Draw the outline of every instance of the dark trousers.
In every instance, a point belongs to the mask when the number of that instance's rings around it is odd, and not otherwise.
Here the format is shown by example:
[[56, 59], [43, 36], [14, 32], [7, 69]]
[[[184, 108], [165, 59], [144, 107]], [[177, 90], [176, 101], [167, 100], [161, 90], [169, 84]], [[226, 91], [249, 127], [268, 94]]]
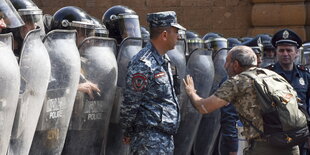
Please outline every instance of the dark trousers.
[[244, 155], [299, 155], [299, 148], [297, 145], [293, 147], [282, 148], [276, 147], [273, 146], [266, 142], [258, 141], [254, 141], [250, 143], [250, 147], [246, 148], [244, 151]]

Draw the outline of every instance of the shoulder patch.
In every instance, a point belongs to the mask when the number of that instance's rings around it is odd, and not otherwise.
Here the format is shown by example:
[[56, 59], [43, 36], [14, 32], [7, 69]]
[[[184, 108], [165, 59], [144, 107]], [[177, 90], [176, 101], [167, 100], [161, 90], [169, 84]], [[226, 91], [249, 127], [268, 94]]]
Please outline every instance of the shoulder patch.
[[138, 73], [137, 73], [133, 75], [132, 80], [132, 85], [133, 89], [137, 91], [142, 91], [145, 87], [146, 89], [147, 83], [147, 78], [144, 74]]

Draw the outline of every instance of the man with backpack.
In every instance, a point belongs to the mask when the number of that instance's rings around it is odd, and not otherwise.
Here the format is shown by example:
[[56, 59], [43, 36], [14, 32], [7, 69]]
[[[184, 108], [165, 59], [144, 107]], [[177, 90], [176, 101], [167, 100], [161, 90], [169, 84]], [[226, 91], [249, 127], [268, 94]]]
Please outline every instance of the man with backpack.
[[293, 88], [286, 81], [286, 80], [274, 72], [264, 69], [255, 67], [257, 64], [257, 57], [251, 48], [244, 46], [236, 46], [229, 51], [226, 61], [225, 67], [229, 77], [213, 95], [207, 98], [202, 98], [197, 95], [192, 77], [189, 74], [184, 81], [186, 92], [190, 98], [193, 105], [199, 112], [204, 114], [209, 113], [230, 103], [234, 104], [244, 126], [243, 134], [249, 142], [249, 146], [244, 152], [245, 155], [252, 154], [259, 154], [272, 155], [276, 154], [295, 155], [299, 155], [298, 143], [305, 140], [309, 134], [305, 115], [298, 109], [297, 95]]
[[[276, 54], [277, 62], [273, 65], [267, 66], [268, 69], [272, 70], [280, 75], [288, 81], [296, 91], [298, 96], [301, 100], [302, 105], [305, 110], [309, 113], [309, 97], [310, 89], [309, 91], [310, 85], [309, 86], [310, 78], [310, 73], [307, 67], [300, 65], [294, 63], [299, 54], [298, 48], [302, 45], [302, 41], [300, 37], [296, 33], [291, 30], [287, 29], [282, 29], [274, 34], [271, 41], [272, 45], [276, 48]], [[300, 154], [305, 155], [309, 154], [309, 147], [303, 144], [299, 145], [300, 149]]]

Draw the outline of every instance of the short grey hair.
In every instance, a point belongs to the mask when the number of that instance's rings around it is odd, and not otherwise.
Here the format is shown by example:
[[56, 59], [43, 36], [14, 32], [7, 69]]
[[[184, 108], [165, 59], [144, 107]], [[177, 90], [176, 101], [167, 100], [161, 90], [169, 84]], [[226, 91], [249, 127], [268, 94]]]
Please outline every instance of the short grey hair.
[[241, 67], [250, 67], [257, 66], [257, 57], [253, 50], [249, 47], [245, 46], [236, 46], [229, 51], [231, 55], [231, 60], [232, 62], [236, 60], [238, 61]]

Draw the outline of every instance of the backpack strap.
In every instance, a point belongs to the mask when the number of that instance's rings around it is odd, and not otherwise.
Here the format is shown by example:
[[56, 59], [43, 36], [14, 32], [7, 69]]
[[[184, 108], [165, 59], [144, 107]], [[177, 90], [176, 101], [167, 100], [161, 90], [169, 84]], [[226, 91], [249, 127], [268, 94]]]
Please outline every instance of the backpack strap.
[[241, 115], [239, 114], [240, 117], [244, 120], [252, 127], [259, 133], [261, 137], [264, 137], [265, 136], [263, 131], [259, 130], [258, 128], [253, 125], [252, 121], [251, 121], [247, 119]]

